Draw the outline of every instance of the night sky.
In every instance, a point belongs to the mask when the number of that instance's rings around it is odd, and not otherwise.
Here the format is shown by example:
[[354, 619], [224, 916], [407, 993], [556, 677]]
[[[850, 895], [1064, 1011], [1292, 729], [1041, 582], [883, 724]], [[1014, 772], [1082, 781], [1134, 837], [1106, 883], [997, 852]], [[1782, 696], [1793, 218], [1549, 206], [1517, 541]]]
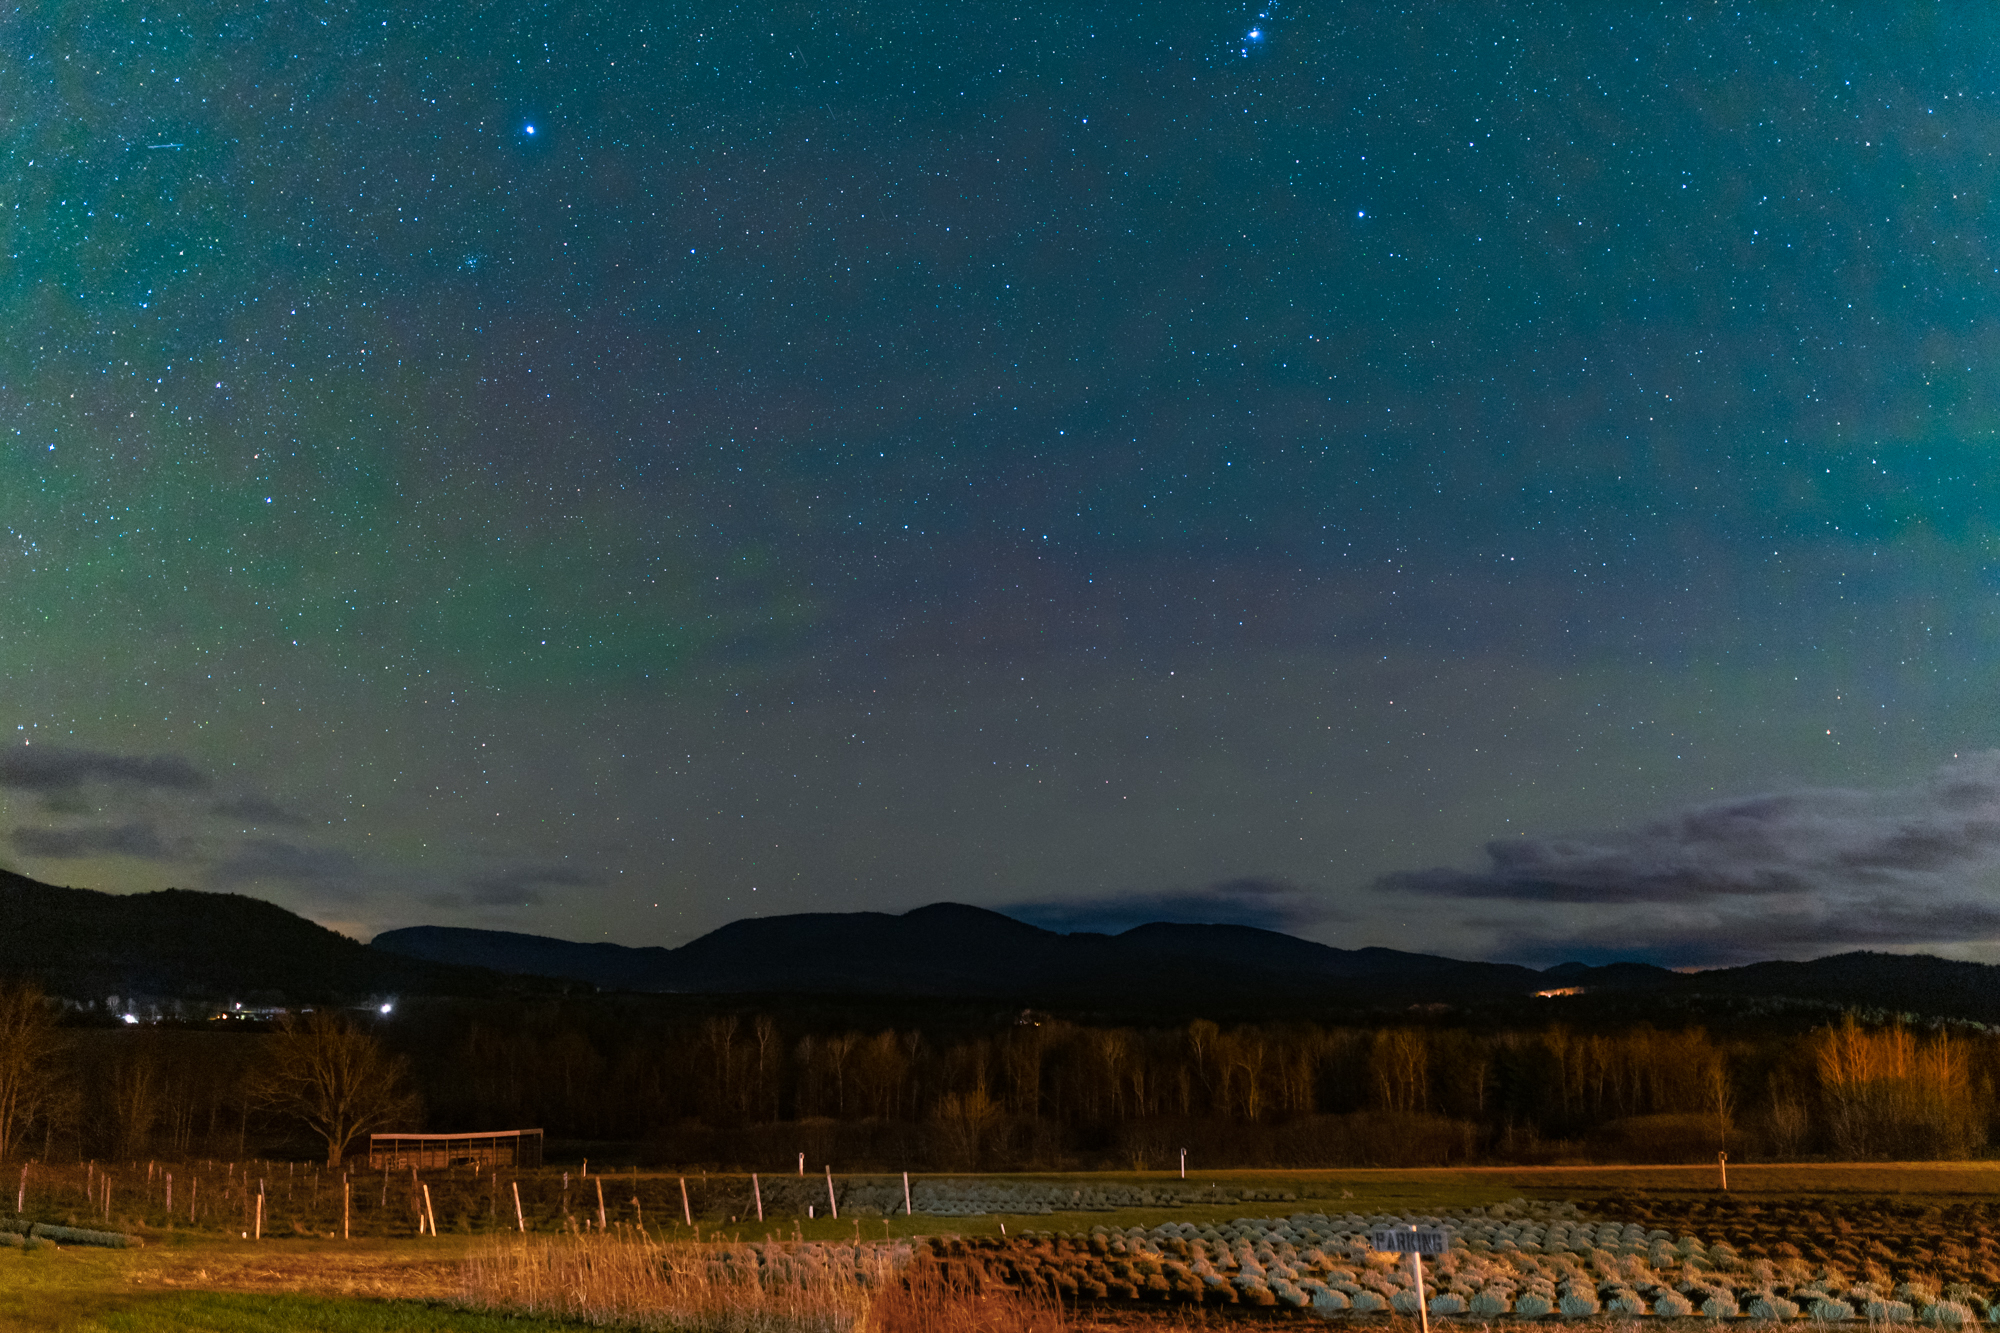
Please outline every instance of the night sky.
[[1989, 5], [1769, 6], [1158, 4], [147, 4], [97, 0], [16, 8], [0, 22], [0, 726], [0, 862], [51, 882], [134, 892], [174, 885], [260, 895], [356, 935], [423, 922], [670, 945], [745, 915], [977, 902], [1059, 929], [1117, 929], [1151, 919], [1245, 921], [1324, 940], [1531, 962], [1628, 957], [1691, 965], [1882, 946], [2000, 958], [2000, 100], [2000, 16]]

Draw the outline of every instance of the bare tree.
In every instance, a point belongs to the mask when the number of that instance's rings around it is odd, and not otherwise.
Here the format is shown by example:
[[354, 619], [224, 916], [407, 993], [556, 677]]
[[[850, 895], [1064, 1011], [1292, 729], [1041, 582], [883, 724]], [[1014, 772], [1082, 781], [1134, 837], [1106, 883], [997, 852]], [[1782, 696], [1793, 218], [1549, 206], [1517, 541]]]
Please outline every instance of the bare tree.
[[41, 992], [30, 983], [19, 983], [0, 987], [0, 1158], [6, 1157], [54, 1092], [56, 1079], [55, 1058], [57, 1041], [55, 1020]]
[[338, 1165], [356, 1138], [415, 1118], [420, 1103], [408, 1086], [409, 1069], [405, 1058], [388, 1053], [374, 1036], [336, 1014], [318, 1009], [303, 1019], [288, 1015], [268, 1042], [265, 1066], [254, 1083], [258, 1102], [302, 1123], [327, 1144], [329, 1166]]

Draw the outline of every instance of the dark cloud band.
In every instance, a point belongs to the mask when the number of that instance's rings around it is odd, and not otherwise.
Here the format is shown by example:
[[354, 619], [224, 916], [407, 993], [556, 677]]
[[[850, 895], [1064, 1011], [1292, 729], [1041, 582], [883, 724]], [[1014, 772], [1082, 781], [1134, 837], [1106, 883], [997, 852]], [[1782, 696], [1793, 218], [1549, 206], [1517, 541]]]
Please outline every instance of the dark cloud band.
[[1244, 925], [1279, 931], [1292, 931], [1333, 920], [1339, 915], [1316, 893], [1285, 881], [1250, 878], [1218, 883], [1208, 888], [1021, 903], [995, 909], [1024, 922], [1060, 932], [1086, 931], [1112, 933], [1155, 922]]
[[18, 827], [10, 836], [10, 843], [24, 855], [52, 859], [71, 859], [107, 855], [117, 855], [159, 860], [171, 855], [165, 843], [153, 828], [138, 822], [120, 825], [50, 830]]
[[0, 786], [39, 791], [57, 791], [90, 782], [99, 782], [172, 789], [195, 789], [207, 786], [207, 779], [186, 760], [176, 756], [132, 756], [106, 752], [25, 746], [0, 751]]
[[1986, 752], [1953, 762], [1921, 784], [1873, 791], [1806, 789], [1698, 807], [1634, 828], [1566, 838], [1529, 838], [1487, 844], [1488, 867], [1473, 871], [1436, 868], [1384, 876], [1376, 884], [1389, 892], [1447, 898], [1572, 904], [1679, 903], [1798, 894], [1849, 896], [1896, 888], [1958, 894], [1974, 876], [2000, 871], [2000, 752]]

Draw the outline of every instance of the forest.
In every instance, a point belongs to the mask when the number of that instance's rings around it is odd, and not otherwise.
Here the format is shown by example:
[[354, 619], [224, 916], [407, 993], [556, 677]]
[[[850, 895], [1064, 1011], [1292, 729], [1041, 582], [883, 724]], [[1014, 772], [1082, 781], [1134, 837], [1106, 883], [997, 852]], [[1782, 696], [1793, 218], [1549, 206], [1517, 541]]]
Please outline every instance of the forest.
[[[837, 1170], [1162, 1169], [1188, 1156], [1206, 1168], [1714, 1160], [1935, 1159], [1983, 1155], [1992, 1139], [2000, 1037], [1971, 1024], [1918, 1028], [1845, 1016], [1811, 1027], [1723, 1035], [1697, 1026], [1456, 1026], [1446, 1017], [1369, 1026], [1299, 1022], [1096, 1025], [1034, 1013], [854, 1027], [801, 1011], [672, 1013], [594, 997], [529, 1003], [445, 1002], [340, 1018], [397, 1058], [396, 1128], [450, 1131], [540, 1126], [553, 1156], [722, 1169], [790, 1164], [800, 1152]], [[274, 1034], [233, 1022], [113, 1026], [68, 1019], [24, 1057], [0, 1021], [0, 1154], [47, 1160], [313, 1155], [312, 1140], [259, 1093]]]

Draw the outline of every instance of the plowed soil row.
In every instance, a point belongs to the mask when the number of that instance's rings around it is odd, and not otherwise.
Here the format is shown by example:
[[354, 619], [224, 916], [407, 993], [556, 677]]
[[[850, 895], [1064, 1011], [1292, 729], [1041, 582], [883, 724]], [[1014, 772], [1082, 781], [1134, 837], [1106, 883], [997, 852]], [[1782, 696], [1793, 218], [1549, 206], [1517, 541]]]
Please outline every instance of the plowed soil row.
[[1884, 1269], [1896, 1283], [1926, 1276], [1946, 1285], [1960, 1281], [1990, 1288], [2000, 1285], [2000, 1201], [1915, 1202], [1887, 1198], [1803, 1198], [1779, 1201], [1716, 1194], [1704, 1196], [1611, 1195], [1588, 1205], [1592, 1214], [1699, 1237], [1706, 1245], [1726, 1241], [1747, 1258], [1800, 1258], [1813, 1263], [1834, 1265], [1859, 1277], [1872, 1268]]

